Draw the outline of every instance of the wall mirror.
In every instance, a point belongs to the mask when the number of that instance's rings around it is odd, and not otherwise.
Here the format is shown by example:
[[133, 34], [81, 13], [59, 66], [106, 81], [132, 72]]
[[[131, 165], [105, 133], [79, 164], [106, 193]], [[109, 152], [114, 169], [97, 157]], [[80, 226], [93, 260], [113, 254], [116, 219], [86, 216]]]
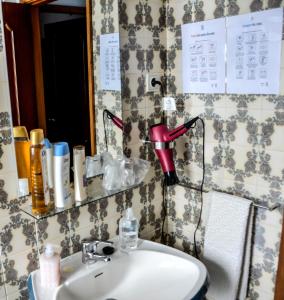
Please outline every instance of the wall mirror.
[[94, 102], [92, 66], [91, 14], [89, 1], [79, 0], [39, 1], [26, 0], [24, 4], [3, 2], [3, 9], [4, 28], [6, 48], [13, 126], [25, 126], [28, 132], [35, 128], [43, 128], [46, 137], [52, 142], [67, 141], [71, 150], [74, 145], [84, 144], [88, 155], [95, 153], [94, 108]]
[[[121, 101], [120, 92], [104, 91], [100, 90], [99, 73], [99, 35], [105, 33], [102, 28], [101, 20], [96, 17], [101, 14], [101, 10], [96, 7], [96, 2], [88, 0], [23, 0], [19, 3], [2, 2], [4, 34], [6, 49], [13, 126], [25, 126], [28, 133], [34, 128], [43, 128], [45, 135], [51, 143], [62, 141], [69, 143], [70, 155], [74, 145], [84, 145], [88, 156], [105, 151], [105, 134], [109, 136], [108, 147], [111, 152], [122, 153], [122, 131], [107, 120], [105, 129], [103, 118], [103, 112], [106, 108], [121, 117]], [[105, 197], [111, 194], [103, 192], [90, 197], [88, 201]], [[58, 213], [54, 210], [51, 214]]]

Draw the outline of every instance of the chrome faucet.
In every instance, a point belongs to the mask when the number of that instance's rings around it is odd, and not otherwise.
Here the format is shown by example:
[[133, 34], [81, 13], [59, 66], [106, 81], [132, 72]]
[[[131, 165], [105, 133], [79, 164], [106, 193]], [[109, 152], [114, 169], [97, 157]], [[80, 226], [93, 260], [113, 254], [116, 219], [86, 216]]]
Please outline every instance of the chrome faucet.
[[111, 261], [111, 257], [100, 253], [98, 253], [98, 250], [105, 246], [113, 246], [113, 242], [108, 241], [104, 241], [88, 239], [83, 239], [82, 242], [82, 262], [85, 264], [89, 262], [93, 262], [102, 261], [108, 262]]

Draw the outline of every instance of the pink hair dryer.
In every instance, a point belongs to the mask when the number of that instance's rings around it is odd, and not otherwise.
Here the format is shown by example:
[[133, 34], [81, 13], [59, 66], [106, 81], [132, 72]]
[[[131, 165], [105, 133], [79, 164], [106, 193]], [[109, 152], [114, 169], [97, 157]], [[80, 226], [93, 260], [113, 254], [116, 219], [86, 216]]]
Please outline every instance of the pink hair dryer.
[[123, 121], [108, 110], [106, 108], [103, 113], [106, 114], [107, 118], [112, 120], [112, 121], [116, 126], [122, 130], [123, 130], [123, 125], [124, 127]]
[[192, 126], [200, 117], [196, 117], [178, 127], [170, 131], [167, 126], [162, 123], [156, 124], [150, 127], [150, 141], [154, 144], [155, 152], [159, 160], [163, 170], [165, 177], [165, 184], [168, 186], [176, 184], [179, 182], [175, 169], [173, 158], [173, 141], [180, 136], [187, 132]]

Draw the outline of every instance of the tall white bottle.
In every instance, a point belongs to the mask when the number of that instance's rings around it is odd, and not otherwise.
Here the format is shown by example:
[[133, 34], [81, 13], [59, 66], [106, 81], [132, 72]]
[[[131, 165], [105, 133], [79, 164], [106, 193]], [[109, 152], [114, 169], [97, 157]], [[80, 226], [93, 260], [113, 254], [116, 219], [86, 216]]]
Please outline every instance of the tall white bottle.
[[55, 206], [58, 208], [64, 208], [69, 201], [71, 196], [70, 189], [70, 154], [68, 144], [65, 142], [60, 142], [53, 145], [53, 160], [54, 166], [53, 164], [54, 172], [54, 186]]
[[52, 145], [46, 137], [44, 140], [44, 142], [46, 150], [47, 166], [48, 184], [48, 185], [51, 190], [54, 186], [54, 182], [53, 175], [54, 177], [53, 164], [53, 149]]
[[85, 154], [85, 148], [83, 145], [73, 146], [73, 159], [74, 179], [74, 185], [75, 201], [81, 201], [87, 198], [86, 187], [87, 189], [86, 175]]

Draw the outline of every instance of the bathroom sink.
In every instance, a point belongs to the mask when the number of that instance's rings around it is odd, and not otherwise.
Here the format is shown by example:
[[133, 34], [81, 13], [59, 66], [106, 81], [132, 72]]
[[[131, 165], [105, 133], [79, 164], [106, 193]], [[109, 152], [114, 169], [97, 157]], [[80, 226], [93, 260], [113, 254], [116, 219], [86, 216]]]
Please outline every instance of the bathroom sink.
[[117, 251], [113, 254], [111, 262], [99, 262], [89, 265], [85, 265], [81, 263], [81, 253], [77, 253], [61, 261], [63, 276], [62, 284], [54, 291], [43, 290], [39, 285], [39, 271], [33, 272], [29, 279], [30, 289], [33, 289], [33, 295], [35, 300], [47, 299], [58, 300], [126, 300], [163, 300], [202, 299], [207, 290], [208, 281], [206, 269], [202, 263], [194, 258], [178, 250], [156, 243], [140, 239], [138, 249], [129, 253], [125, 253]]

